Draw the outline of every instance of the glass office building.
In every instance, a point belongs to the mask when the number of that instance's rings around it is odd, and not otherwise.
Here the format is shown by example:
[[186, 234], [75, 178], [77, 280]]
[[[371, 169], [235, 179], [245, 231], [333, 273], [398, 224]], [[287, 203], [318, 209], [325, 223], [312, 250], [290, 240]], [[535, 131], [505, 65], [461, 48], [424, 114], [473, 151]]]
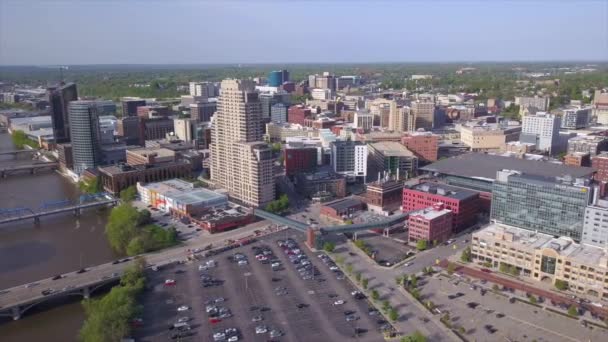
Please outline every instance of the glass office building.
[[99, 164], [100, 156], [100, 134], [98, 114], [98, 107], [96, 101], [71, 101], [68, 108], [70, 125], [70, 130], [73, 158], [74, 170], [78, 175], [88, 168], [94, 168]]
[[523, 174], [512, 171], [499, 171], [496, 180], [493, 185], [492, 194], [491, 218], [498, 222], [555, 236], [566, 236], [580, 242], [586, 207], [591, 203], [593, 189], [585, 182], [567, 177], [555, 178]]

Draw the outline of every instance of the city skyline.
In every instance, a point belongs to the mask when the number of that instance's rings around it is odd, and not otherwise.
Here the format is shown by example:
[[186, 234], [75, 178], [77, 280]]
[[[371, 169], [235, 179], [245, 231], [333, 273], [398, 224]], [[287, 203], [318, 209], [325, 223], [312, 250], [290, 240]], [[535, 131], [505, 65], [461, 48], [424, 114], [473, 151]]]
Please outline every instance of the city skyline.
[[[572, 3], [544, 2], [523, 3], [501, 2], [488, 4], [472, 1], [454, 3], [440, 2], [429, 5], [418, 2], [380, 2], [374, 4], [314, 1], [285, 3], [264, 1], [253, 4], [240, 2], [202, 3], [183, 1], [172, 3], [134, 1], [108, 4], [96, 1], [82, 3], [71, 1], [5, 1], [0, 6], [0, 65], [156, 64], [315, 63], [373, 63], [474, 61], [562, 61], [571, 60], [600, 61], [608, 58], [608, 43], [605, 38], [608, 27], [608, 2], [590, 1]], [[142, 27], [141, 21], [133, 22], [137, 16], [149, 23]], [[562, 29], [567, 22], [567, 30]]]

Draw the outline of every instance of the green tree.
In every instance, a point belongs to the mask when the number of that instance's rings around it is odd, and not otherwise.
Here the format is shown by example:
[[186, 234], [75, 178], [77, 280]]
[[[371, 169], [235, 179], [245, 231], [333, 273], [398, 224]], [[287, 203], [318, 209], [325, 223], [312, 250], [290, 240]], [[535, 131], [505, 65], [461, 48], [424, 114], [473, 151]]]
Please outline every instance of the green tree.
[[432, 301], [428, 300], [425, 304], [425, 305], [429, 310], [433, 310], [435, 307], [435, 305]]
[[530, 294], [529, 299], [530, 303], [534, 304], [538, 304], [536, 303], [538, 302], [535, 296], [531, 295]]
[[454, 263], [450, 262], [448, 262], [447, 269], [448, 274], [453, 274], [456, 269], [456, 265]]
[[388, 311], [388, 316], [391, 321], [395, 322], [399, 317], [399, 315], [396, 309], [391, 307]]
[[492, 290], [496, 292], [500, 290], [499, 286], [497, 284], [493, 284], [492, 286]]
[[380, 296], [378, 291], [374, 289], [374, 290], [371, 291], [371, 297], [373, 301], [375, 301], [379, 300]]
[[333, 253], [333, 252], [335, 248], [335, 243], [331, 242], [328, 241], [323, 244], [323, 250], [328, 253]]
[[414, 274], [412, 274], [409, 279], [409, 285], [411, 288], [415, 288], [417, 287], [418, 277]]
[[87, 181], [82, 181], [78, 182], [78, 186], [81, 191], [87, 194], [93, 194], [98, 193], [102, 191], [102, 184], [99, 176], [96, 177]]
[[410, 291], [411, 296], [418, 300], [420, 299], [420, 293], [418, 289], [414, 288], [413, 287]]
[[415, 332], [402, 338], [401, 338], [400, 342], [427, 342], [427, 338], [422, 333], [417, 330]]
[[352, 275], [353, 269], [353, 265], [351, 264], [347, 264], [345, 268], [346, 269], [346, 273], [350, 275], [351, 273]]
[[355, 280], [358, 282], [356, 283], [360, 283], [362, 278], [362, 274], [359, 272], [358, 271], [355, 275]]
[[384, 300], [382, 303], [382, 309], [384, 312], [388, 312], [388, 311], [391, 307], [390, 302], [388, 300]]
[[136, 199], [137, 194], [137, 190], [135, 186], [130, 186], [120, 191], [120, 197], [121, 201], [126, 202], [131, 202]]
[[421, 239], [417, 241], [416, 246], [417, 250], [422, 251], [426, 250], [427, 248], [428, 243], [427, 240], [423, 239]]
[[396, 278], [395, 276], [395, 281], [396, 285], [401, 286], [404, 284], [404, 276], [397, 276]]
[[573, 303], [568, 309], [568, 315], [572, 317], [577, 317], [578, 315], [578, 311], [575, 305]]
[[19, 130], [14, 130], [11, 137], [14, 145], [15, 145], [17, 149], [23, 149], [25, 145], [35, 148], [39, 148], [39, 144], [35, 141], [28, 138], [28, 137], [23, 131]]
[[369, 282], [369, 279], [368, 278], [364, 278], [363, 280], [362, 278], [361, 284], [363, 289], [366, 290], [367, 290]]
[[470, 247], [466, 247], [462, 252], [460, 259], [463, 262], [471, 262], [471, 251]]
[[353, 224], [353, 220], [349, 219], [348, 218], [345, 222], [344, 220], [344, 224], [347, 225], [351, 225]]
[[502, 261], [499, 265], [499, 271], [503, 273], [508, 273], [509, 271], [509, 265], [505, 263], [502, 263]]
[[127, 255], [131, 255], [131, 256], [140, 254], [145, 253], [146, 249], [146, 246], [142, 236], [137, 236], [132, 239], [129, 242], [127, 246], [126, 251]]
[[557, 279], [555, 280], [555, 284], [554, 286], [559, 290], [563, 291], [567, 290], [569, 286], [568, 282], [563, 280]]

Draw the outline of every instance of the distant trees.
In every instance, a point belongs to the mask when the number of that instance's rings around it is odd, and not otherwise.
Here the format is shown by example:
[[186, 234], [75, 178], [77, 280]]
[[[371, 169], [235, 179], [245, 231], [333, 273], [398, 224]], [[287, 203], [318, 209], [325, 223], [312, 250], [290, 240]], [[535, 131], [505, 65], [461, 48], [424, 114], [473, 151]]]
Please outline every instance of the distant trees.
[[15, 145], [17, 149], [23, 149], [26, 145], [37, 149], [39, 146], [38, 142], [35, 141], [28, 138], [26, 134], [23, 131], [19, 130], [15, 130], [17, 131], [13, 131], [12, 136], [11, 136], [13, 144]]

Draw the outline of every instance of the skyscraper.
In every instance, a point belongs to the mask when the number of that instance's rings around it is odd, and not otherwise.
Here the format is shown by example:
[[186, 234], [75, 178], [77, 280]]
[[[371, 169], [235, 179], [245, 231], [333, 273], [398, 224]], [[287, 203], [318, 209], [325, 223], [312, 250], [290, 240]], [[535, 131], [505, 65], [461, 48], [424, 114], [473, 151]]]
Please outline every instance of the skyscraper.
[[70, 101], [76, 101], [78, 97], [76, 84], [71, 83], [57, 87], [52, 87], [47, 89], [48, 100], [49, 102], [53, 128], [53, 133], [56, 143], [65, 143], [70, 141], [70, 132], [68, 112], [68, 106]]
[[415, 129], [422, 128], [426, 130], [430, 130], [433, 128], [434, 120], [434, 116], [435, 106], [433, 102], [420, 101], [416, 101], [412, 102], [410, 107], [412, 115], [414, 115], [415, 125]]
[[269, 73], [268, 80], [268, 85], [274, 87], [278, 87], [282, 85], [285, 82], [289, 81], [289, 72], [286, 70], [280, 70], [276, 71], [272, 71]]
[[122, 100], [121, 98], [122, 108], [122, 116], [124, 117], [137, 116], [137, 107], [144, 106], [146, 105], [146, 101], [142, 99], [138, 98], [123, 98]]
[[221, 94], [218, 99], [217, 111], [214, 117], [214, 126], [212, 132], [211, 157], [211, 179], [218, 186], [227, 189], [232, 197], [248, 205], [261, 206], [273, 200], [275, 192], [272, 171], [273, 158], [271, 150], [266, 143], [262, 142], [263, 130], [261, 104], [253, 81], [228, 79], [221, 82]]
[[98, 108], [96, 101], [72, 101], [69, 105], [68, 110], [69, 114], [70, 130], [73, 157], [74, 171], [79, 174], [88, 168], [93, 168], [97, 166], [100, 160], [99, 123], [97, 110]]

